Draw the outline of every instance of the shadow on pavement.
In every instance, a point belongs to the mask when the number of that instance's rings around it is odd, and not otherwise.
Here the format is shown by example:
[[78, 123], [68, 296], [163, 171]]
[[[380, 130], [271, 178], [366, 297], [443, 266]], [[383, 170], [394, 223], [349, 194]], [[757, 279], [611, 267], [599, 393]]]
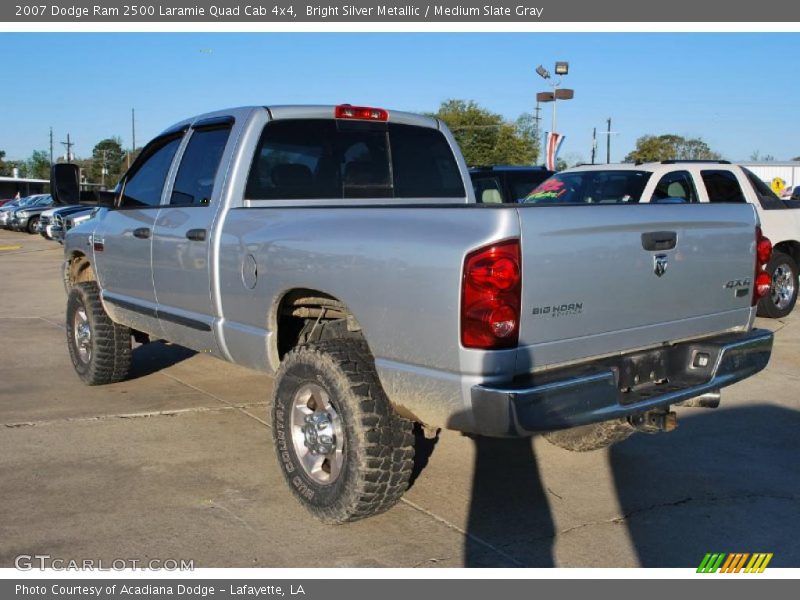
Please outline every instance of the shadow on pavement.
[[[555, 531], [553, 521], [533, 451], [531, 439], [498, 439], [477, 436], [473, 440], [476, 449], [472, 493], [467, 525], [464, 567], [508, 567], [512, 566], [543, 567], [555, 566], [552, 551]], [[497, 551], [503, 552], [503, 548], [511, 548], [506, 559]], [[490, 543], [495, 550], [489, 549], [482, 541]]]
[[129, 380], [135, 379], [149, 375], [167, 368], [194, 356], [196, 352], [181, 346], [165, 343], [161, 341], [154, 341], [133, 348], [133, 365]]
[[777, 406], [764, 405], [729, 409], [685, 409], [679, 415], [679, 427], [674, 433], [649, 436], [639, 434], [610, 449], [609, 456], [621, 509], [625, 515], [630, 537], [643, 567], [697, 567], [706, 552], [774, 552], [770, 566], [796, 567], [800, 562], [800, 484], [800, 413]]

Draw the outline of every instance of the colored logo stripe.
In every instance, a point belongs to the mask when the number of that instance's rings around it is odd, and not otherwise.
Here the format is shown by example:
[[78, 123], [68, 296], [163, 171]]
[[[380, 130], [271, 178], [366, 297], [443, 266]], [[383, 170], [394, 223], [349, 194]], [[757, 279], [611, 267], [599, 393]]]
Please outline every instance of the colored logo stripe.
[[740, 573], [743, 568], [745, 573], [763, 573], [773, 556], [773, 553], [706, 553], [696, 572], [701, 573], [713, 573], [718, 571], [721, 573]]

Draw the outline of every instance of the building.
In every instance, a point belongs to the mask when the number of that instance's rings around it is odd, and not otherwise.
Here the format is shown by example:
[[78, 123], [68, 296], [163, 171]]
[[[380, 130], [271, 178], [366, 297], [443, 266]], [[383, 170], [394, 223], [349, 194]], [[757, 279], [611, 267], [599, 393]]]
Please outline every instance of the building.
[[44, 193], [49, 191], [49, 180], [28, 178], [0, 177], [0, 199], [14, 198], [19, 192], [20, 198], [34, 194]]

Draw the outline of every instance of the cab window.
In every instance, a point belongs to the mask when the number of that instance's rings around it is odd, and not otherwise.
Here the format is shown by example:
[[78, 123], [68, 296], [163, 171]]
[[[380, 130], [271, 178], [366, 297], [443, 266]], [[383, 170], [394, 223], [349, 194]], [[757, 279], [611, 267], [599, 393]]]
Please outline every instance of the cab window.
[[691, 203], [698, 202], [696, 190], [691, 174], [687, 171], [676, 171], [664, 175], [659, 181], [651, 197], [651, 202], [663, 202], [669, 199], [676, 199]]
[[141, 208], [156, 207], [160, 204], [165, 181], [176, 152], [181, 142], [182, 135], [153, 141], [143, 151], [132, 171], [126, 178], [123, 188], [122, 196], [119, 203], [120, 208]]

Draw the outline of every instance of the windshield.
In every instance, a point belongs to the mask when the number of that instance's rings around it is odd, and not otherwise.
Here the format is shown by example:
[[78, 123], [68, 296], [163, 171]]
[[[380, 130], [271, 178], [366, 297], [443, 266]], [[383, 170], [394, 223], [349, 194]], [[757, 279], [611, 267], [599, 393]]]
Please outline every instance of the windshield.
[[541, 204], [611, 204], [639, 202], [643, 191], [651, 175], [649, 172], [634, 170], [592, 170], [588, 171], [565, 172], [554, 175], [542, 183], [525, 198], [524, 203]]
[[509, 173], [507, 176], [507, 182], [514, 202], [522, 203], [534, 191], [537, 186], [553, 174], [552, 171], [544, 170], [537, 170]]

